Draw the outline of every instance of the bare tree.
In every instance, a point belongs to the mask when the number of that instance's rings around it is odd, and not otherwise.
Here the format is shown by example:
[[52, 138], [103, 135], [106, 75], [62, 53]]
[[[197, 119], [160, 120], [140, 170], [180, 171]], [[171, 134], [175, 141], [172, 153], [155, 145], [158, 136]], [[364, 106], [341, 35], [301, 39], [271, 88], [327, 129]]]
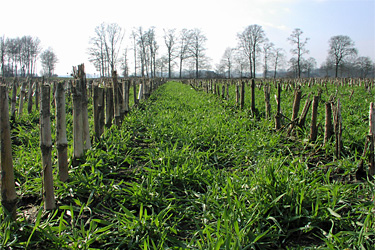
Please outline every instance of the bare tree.
[[317, 63], [315, 59], [316, 58], [311, 57], [310, 56], [307, 60], [303, 61], [303, 67], [306, 71], [307, 75], [307, 77], [310, 77], [311, 71], [315, 69], [317, 65]]
[[263, 45], [263, 49], [264, 67], [264, 78], [267, 78], [268, 72], [268, 60], [272, 53], [272, 48], [273, 50], [274, 45], [273, 43], [268, 41], [268, 39], [266, 39], [266, 41]]
[[95, 36], [91, 38], [89, 42], [91, 45], [88, 50], [89, 57], [89, 61], [94, 64], [96, 68], [100, 73], [100, 77], [109, 76], [108, 72], [106, 52], [105, 49], [105, 31], [106, 33], [105, 23], [102, 23], [102, 24], [96, 27], [95, 30]]
[[285, 56], [284, 51], [282, 48], [274, 48], [272, 51], [273, 64], [274, 68], [274, 79], [276, 78], [277, 74], [278, 66], [285, 60]]
[[[156, 66], [160, 72], [160, 77], [164, 77], [164, 70], [169, 67], [169, 58], [166, 56], [162, 56], [162, 57], [157, 59], [156, 62]], [[168, 74], [169, 76], [169, 71]]]
[[175, 29], [171, 29], [167, 30], [164, 30], [164, 41], [167, 48], [168, 66], [168, 77], [171, 78], [172, 71], [173, 61], [176, 57], [176, 40]]
[[222, 57], [221, 61], [219, 65], [219, 68], [225, 71], [223, 72], [228, 74], [227, 77], [230, 78], [232, 77], [231, 72], [233, 64], [233, 58], [234, 56], [233, 49], [228, 47], [229, 48], [226, 48]]
[[131, 37], [133, 40], [133, 44], [134, 60], [134, 75], [136, 78], [137, 74], [137, 31], [133, 29], [132, 34], [131, 32]]
[[241, 78], [243, 78], [245, 75], [247, 71], [245, 70], [249, 68], [249, 61], [248, 59], [242, 51], [238, 50], [234, 50], [234, 65], [235, 69], [238, 73]]
[[41, 61], [43, 69], [43, 74], [49, 77], [51, 77], [52, 76], [56, 65], [58, 61], [56, 54], [53, 52], [52, 48], [49, 47], [48, 49], [44, 51], [41, 55]]
[[141, 76], [144, 77], [145, 75], [148, 77], [150, 72], [150, 77], [154, 77], [156, 70], [156, 57], [159, 46], [157, 44], [156, 38], [155, 27], [150, 27], [147, 31], [143, 31], [143, 27], [139, 27], [136, 35], [134, 32], [133, 38], [136, 39], [138, 47], [138, 55], [140, 60], [141, 68]]
[[20, 39], [18, 38], [10, 38], [6, 40], [6, 52], [8, 59], [8, 68], [11, 73], [10, 75], [13, 76], [17, 76], [18, 72], [18, 67], [17, 67], [19, 55], [20, 55]]
[[103, 23], [95, 28], [95, 36], [90, 39], [90, 43], [91, 47], [88, 48], [89, 59], [94, 65], [100, 73], [101, 76], [110, 76], [112, 71], [116, 70], [116, 67], [119, 60], [119, 53], [121, 48], [121, 44], [124, 36], [124, 33], [122, 29], [118, 24], [114, 23], [109, 24]]
[[206, 36], [204, 35], [200, 29], [195, 29], [192, 31], [191, 46], [188, 47], [190, 54], [191, 54], [195, 64], [195, 76], [198, 80], [199, 76], [200, 63], [206, 58], [205, 51], [206, 50], [205, 43], [207, 40]]
[[142, 27], [139, 27], [138, 30], [137, 39], [138, 37], [137, 43], [139, 47], [139, 54], [141, 66], [141, 76], [144, 77], [146, 72], [147, 77], [148, 75], [148, 66], [149, 58], [148, 50], [149, 48], [147, 44], [147, 36], [146, 32], [144, 32]]
[[237, 34], [237, 37], [239, 41], [239, 48], [243, 50], [249, 61], [250, 71], [250, 77], [255, 79], [256, 75], [256, 64], [257, 54], [260, 50], [260, 46], [265, 40], [266, 39], [264, 30], [263, 30], [262, 26], [255, 24], [249, 26], [241, 33]]
[[125, 48], [122, 59], [121, 67], [123, 74], [124, 77], [128, 77], [129, 75], [128, 57], [128, 48]]
[[183, 61], [188, 58], [191, 57], [191, 54], [189, 54], [189, 49], [191, 45], [192, 41], [192, 30], [182, 29], [180, 33], [179, 44], [179, 50], [178, 54], [179, 60], [179, 78], [182, 78], [182, 75]]
[[358, 74], [359, 77], [364, 78], [368, 77], [371, 73], [371, 71], [375, 70], [375, 66], [370, 57], [365, 57], [361, 56], [356, 59], [355, 64], [357, 68]]
[[299, 69], [297, 59], [296, 57], [293, 57], [289, 59], [289, 67], [288, 71], [292, 74], [293, 74], [293, 77], [299, 77]]
[[40, 44], [41, 42], [38, 37], [34, 37], [33, 40], [33, 41], [30, 46], [30, 59], [29, 57], [30, 63], [30, 74], [32, 77], [35, 73], [36, 75], [36, 62], [38, 57], [42, 50], [42, 48]]
[[330, 38], [329, 43], [329, 56], [332, 57], [335, 64], [335, 77], [339, 76], [338, 75], [338, 69], [339, 67], [345, 59], [347, 57], [353, 55], [357, 55], [357, 49], [353, 46], [355, 46], [355, 44], [349, 36], [339, 35], [338, 36], [334, 36]]
[[0, 40], [0, 56], [2, 75], [5, 76], [16, 76], [19, 74], [24, 77], [27, 76], [31, 76], [35, 74], [36, 61], [41, 51], [40, 42], [39, 38], [35, 37], [27, 36], [7, 39], [3, 36]]
[[300, 28], [296, 28], [288, 38], [289, 42], [296, 48], [291, 49], [291, 53], [295, 55], [296, 55], [295, 65], [296, 67], [298, 79], [299, 78], [301, 77], [302, 67], [302, 59], [304, 54], [308, 54], [309, 52], [306, 48], [307, 41], [310, 39], [308, 38], [303, 39], [302, 36], [303, 32]]
[[20, 52], [19, 59], [21, 70], [21, 75], [24, 76], [28, 76], [33, 75], [34, 68], [36, 60], [38, 56], [41, 51], [40, 42], [39, 38], [34, 38], [30, 36], [23, 36], [20, 40]]
[[115, 71], [116, 69], [116, 64], [117, 66], [119, 52], [121, 48], [121, 44], [124, 36], [124, 33], [119, 25], [115, 23], [112, 23], [107, 25], [106, 29], [105, 38], [106, 38], [105, 43], [105, 48], [108, 61], [111, 68], [111, 72]]
[[151, 27], [146, 33], [146, 43], [149, 49], [148, 48], [149, 54], [149, 59], [148, 61], [150, 69], [151, 77], [151, 78], [155, 77], [156, 65], [156, 57], [157, 51], [159, 47], [157, 44], [156, 40], [155, 27]]
[[215, 71], [217, 75], [221, 75], [222, 77], [226, 77], [226, 69], [224, 63], [223, 65], [223, 60], [221, 60], [219, 64], [216, 65], [216, 67]]
[[320, 68], [324, 73], [324, 77], [329, 77], [331, 74], [331, 72], [334, 68], [334, 64], [329, 56], [322, 64]]

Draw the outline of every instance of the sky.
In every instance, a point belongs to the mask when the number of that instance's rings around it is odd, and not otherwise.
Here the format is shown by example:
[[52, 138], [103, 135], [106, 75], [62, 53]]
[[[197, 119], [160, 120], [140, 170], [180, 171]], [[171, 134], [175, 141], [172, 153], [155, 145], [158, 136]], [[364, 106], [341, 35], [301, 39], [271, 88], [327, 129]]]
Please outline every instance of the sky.
[[[210, 58], [214, 69], [221, 59], [226, 48], [238, 46], [237, 34], [243, 31], [248, 25], [257, 24], [262, 26], [269, 40], [286, 51], [287, 60], [291, 57], [290, 50], [293, 46], [286, 40], [295, 28], [299, 28], [304, 32], [303, 37], [309, 38], [307, 48], [310, 52], [306, 57], [314, 57], [319, 65], [326, 59], [328, 51], [328, 40], [334, 35], [347, 35], [354, 41], [360, 56], [368, 56], [375, 62], [375, 0], [219, 0], [191, 0], [187, 1], [173, 0], [92, 0], [88, 1], [76, 0], [66, 0], [62, 1], [50, 0], [15, 0], [11, 1], [3, 1], [1, 5], [2, 12], [0, 16], [0, 35], [9, 38], [21, 37], [27, 35], [40, 38], [43, 49], [51, 47], [59, 59], [55, 73], [62, 76], [70, 74], [73, 66], [84, 63], [87, 73], [91, 74], [95, 73], [95, 69], [89, 61], [87, 52], [90, 38], [94, 36], [95, 27], [103, 23], [116, 23], [126, 31], [122, 46], [131, 48], [130, 36], [133, 29], [142, 26], [144, 30], [154, 26], [158, 35], [159, 57], [165, 53], [165, 46], [163, 40], [163, 29], [175, 28], [179, 31], [184, 28], [191, 29], [196, 28], [201, 29], [207, 38], [206, 47], [206, 54]], [[129, 52], [129, 62], [133, 60]], [[42, 69], [39, 64], [38, 72]]]

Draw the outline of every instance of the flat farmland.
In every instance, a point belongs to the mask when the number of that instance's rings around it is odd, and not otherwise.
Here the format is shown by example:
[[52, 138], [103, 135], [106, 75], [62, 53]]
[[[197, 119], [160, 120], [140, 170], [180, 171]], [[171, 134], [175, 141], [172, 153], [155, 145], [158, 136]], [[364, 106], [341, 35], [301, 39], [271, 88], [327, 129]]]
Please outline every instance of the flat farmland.
[[[374, 178], [367, 175], [368, 155], [364, 152], [369, 126], [369, 107], [374, 98], [374, 90], [366, 90], [364, 86], [340, 86], [330, 83], [323, 86], [303, 86], [300, 113], [309, 94], [320, 96], [317, 120], [317, 140], [310, 141], [311, 108], [306, 117], [305, 126], [296, 126], [288, 133], [292, 115], [294, 91], [284, 89], [281, 93], [282, 128], [275, 130], [275, 122], [277, 89], [271, 84], [271, 117], [266, 120], [263, 87], [255, 89], [256, 115], [250, 111], [250, 87], [246, 84], [244, 106], [241, 110], [235, 102], [235, 85], [228, 86], [229, 99], [206, 92], [202, 89], [178, 82], [172, 81], [162, 85], [146, 100], [142, 101], [127, 114], [120, 125], [106, 129], [99, 140], [93, 140], [92, 147], [78, 166], [70, 166], [68, 182], [60, 182], [54, 166], [56, 210], [43, 211], [41, 171], [41, 157], [39, 145], [38, 111], [11, 122], [13, 153], [17, 193], [20, 197], [16, 222], [3, 215], [0, 220], [0, 244], [4, 249], [42, 248], [47, 249], [346, 249], [371, 249], [375, 242]], [[335, 154], [335, 137], [324, 144], [325, 103], [332, 99], [335, 105], [340, 98], [342, 121], [342, 148], [339, 156]], [[71, 100], [67, 97], [67, 131], [72, 129]], [[89, 110], [91, 132], [94, 125], [90, 105]], [[72, 144], [72, 135], [68, 132], [69, 150]], [[54, 147], [51, 155], [57, 155]], [[364, 170], [358, 170], [360, 163]]]

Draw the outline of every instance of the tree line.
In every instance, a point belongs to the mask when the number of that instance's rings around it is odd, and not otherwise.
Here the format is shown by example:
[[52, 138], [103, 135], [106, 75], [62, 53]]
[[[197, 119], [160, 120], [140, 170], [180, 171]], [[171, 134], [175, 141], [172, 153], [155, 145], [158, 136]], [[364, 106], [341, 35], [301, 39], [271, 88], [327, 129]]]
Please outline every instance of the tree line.
[[56, 64], [58, 61], [57, 57], [52, 48], [50, 47], [43, 51], [39, 37], [26, 36], [13, 38], [7, 38], [3, 35], [0, 39], [0, 54], [1, 76], [6, 77], [22, 77], [37, 76], [37, 62], [39, 59], [42, 65], [41, 75], [49, 76], [53, 75]]
[[309, 54], [308, 45], [309, 38], [304, 36], [304, 32], [298, 28], [294, 29], [287, 39], [293, 48], [289, 49], [292, 56], [287, 62], [285, 49], [276, 46], [267, 38], [262, 26], [254, 24], [246, 27], [244, 31], [237, 34], [238, 46], [235, 48], [228, 48], [226, 49], [220, 62], [216, 67], [218, 72], [223, 76], [230, 78], [232, 70], [234, 67], [242, 78], [242, 76], [256, 77], [257, 72], [255, 67], [260, 67], [264, 78], [281, 76], [282, 77], [292, 77], [296, 78], [317, 76], [322, 77], [374, 77], [375, 63], [368, 57], [358, 56], [358, 51], [353, 40], [349, 36], [343, 35], [337, 35], [330, 38], [328, 42], [329, 48], [326, 60], [319, 69], [315, 58], [306, 56]]
[[[110, 77], [112, 72], [120, 67], [123, 76], [156, 77], [187, 77], [191, 78], [214, 77], [230, 78], [235, 77], [246, 77], [253, 78], [261, 76], [265, 78], [288, 77], [298, 78], [303, 77], [375, 77], [375, 64], [369, 57], [359, 56], [355, 43], [348, 35], [337, 35], [330, 38], [328, 42], [329, 48], [326, 60], [318, 67], [315, 58], [309, 56], [308, 44], [309, 38], [304, 36], [304, 32], [298, 28], [294, 29], [287, 39], [291, 45], [290, 52], [292, 56], [287, 62], [285, 49], [278, 47], [268, 39], [262, 26], [255, 24], [247, 26], [243, 31], [237, 33], [237, 46], [233, 48], [226, 48], [219, 63], [212, 67], [210, 58], [206, 55], [207, 47], [207, 36], [199, 29], [163, 29], [163, 40], [161, 45], [156, 32], [156, 27], [151, 27], [145, 30], [141, 27], [133, 28], [129, 37], [130, 46], [124, 47], [125, 30], [115, 23], [103, 23], [95, 28], [94, 34], [89, 40], [88, 54], [89, 60], [95, 67], [101, 77]], [[40, 60], [42, 67], [40, 75], [53, 76], [58, 59], [52, 48], [48, 48], [42, 52], [41, 42], [39, 38], [28, 36], [9, 38], [2, 36], [0, 40], [0, 54], [1, 76], [6, 77], [20, 76], [24, 77], [37, 75], [37, 61]], [[129, 57], [130, 51], [133, 55], [133, 62], [134, 68], [130, 74]], [[163, 46], [165, 52], [161, 52]]]
[[[261, 76], [265, 78], [288, 77], [311, 77], [315, 76], [326, 77], [374, 77], [374, 62], [368, 57], [358, 56], [358, 51], [353, 40], [349, 36], [339, 35], [331, 37], [328, 42], [329, 48], [326, 61], [318, 68], [315, 58], [309, 56], [308, 44], [309, 38], [304, 36], [304, 32], [298, 28], [294, 29], [287, 39], [291, 45], [290, 52], [292, 56], [287, 62], [285, 49], [278, 47], [268, 39], [262, 26], [255, 24], [247, 26], [243, 31], [237, 34], [238, 45], [234, 48], [226, 48], [220, 61], [212, 70], [211, 60], [206, 54], [206, 48], [207, 36], [199, 29], [163, 29], [163, 44], [159, 44], [160, 40], [157, 38], [155, 26], [146, 30], [141, 27], [133, 28], [129, 37], [131, 47], [121, 48], [126, 32], [116, 23], [111, 24], [103, 23], [96, 27], [94, 34], [90, 39], [88, 51], [89, 59], [95, 66], [101, 77], [110, 76], [112, 71], [120, 65], [123, 76], [153, 77], [157, 76], [181, 78], [185, 76], [198, 78], [205, 77], [247, 77], [252, 78]], [[129, 61], [129, 51], [133, 52], [133, 75], [130, 74]], [[160, 46], [164, 46], [164, 54], [159, 53]]]
[[101, 77], [108, 77], [117, 66], [121, 66], [121, 70], [124, 76], [130, 76], [128, 53], [129, 49], [133, 51], [134, 65], [134, 76], [149, 77], [164, 76], [163, 71], [171, 79], [173, 70], [177, 65], [176, 60], [178, 60], [179, 72], [179, 77], [182, 77], [184, 63], [189, 59], [189, 66], [195, 69], [195, 75], [198, 79], [200, 69], [208, 69], [207, 64], [208, 58], [205, 53], [206, 48], [205, 43], [207, 39], [200, 29], [183, 29], [177, 34], [176, 29], [172, 29], [164, 30], [164, 43], [166, 47], [167, 54], [160, 57], [157, 57], [160, 46], [157, 39], [155, 26], [145, 30], [142, 27], [134, 28], [131, 33], [130, 38], [132, 44], [130, 49], [127, 47], [122, 50], [122, 55], [120, 56], [121, 41], [124, 39], [124, 32], [122, 28], [115, 23], [109, 24], [103, 23], [95, 28], [94, 36], [90, 38], [88, 52], [90, 61], [95, 66]]

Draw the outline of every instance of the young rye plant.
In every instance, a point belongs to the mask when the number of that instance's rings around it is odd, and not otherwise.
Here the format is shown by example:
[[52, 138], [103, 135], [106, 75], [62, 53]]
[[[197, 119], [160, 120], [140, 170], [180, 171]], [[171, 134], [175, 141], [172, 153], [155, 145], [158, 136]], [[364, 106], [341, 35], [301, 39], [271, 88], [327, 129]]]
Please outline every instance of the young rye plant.
[[[0, 240], [2, 248], [103, 249], [278, 249], [310, 248], [333, 249], [355, 248], [369, 249], [375, 244], [374, 203], [374, 180], [355, 181], [351, 179], [359, 162], [368, 129], [364, 124], [368, 115], [368, 103], [373, 95], [357, 87], [353, 87], [355, 93], [349, 101], [350, 92], [349, 87], [337, 87], [328, 84], [321, 94], [321, 101], [327, 101], [332, 93], [336, 92], [342, 102], [343, 130], [343, 150], [341, 159], [334, 159], [333, 141], [323, 145], [322, 125], [324, 121], [324, 106], [320, 101], [317, 119], [318, 135], [316, 143], [308, 142], [309, 128], [297, 128], [293, 137], [287, 136], [288, 118], [292, 116], [293, 91], [281, 91], [282, 126], [285, 130], [274, 131], [274, 119], [265, 119], [264, 88], [255, 88], [255, 106], [259, 113], [251, 112], [251, 97], [245, 94], [243, 110], [237, 107], [235, 101], [235, 88], [232, 84], [229, 89], [229, 99], [195, 90], [191, 86], [169, 81], [153, 92], [148, 100], [142, 101], [127, 114], [119, 127], [115, 126], [105, 129], [99, 140], [94, 141], [91, 149], [86, 152], [81, 164], [77, 166], [70, 166], [68, 182], [59, 181], [56, 166], [54, 170], [57, 208], [48, 212], [42, 211], [40, 198], [41, 182], [40, 173], [41, 167], [40, 153], [38, 149], [38, 129], [34, 114], [23, 114], [24, 118], [15, 121], [12, 126], [15, 175], [17, 191], [25, 197], [32, 197], [32, 203], [24, 197], [18, 210], [18, 219], [14, 222], [3, 216], [0, 220]], [[310, 92], [318, 93], [319, 86], [301, 87], [302, 95], [301, 105]], [[72, 131], [72, 112], [67, 112], [67, 131]], [[69, 156], [72, 156], [72, 134], [68, 133]], [[276, 102], [271, 98], [271, 117], [275, 116]], [[276, 90], [271, 84], [270, 97], [275, 96]], [[67, 110], [71, 109], [71, 101], [67, 98]], [[305, 123], [310, 125], [311, 117], [310, 112]], [[90, 119], [90, 132], [95, 128]], [[250, 87], [246, 85], [245, 93], [250, 93]], [[130, 107], [135, 102], [130, 95]], [[52, 115], [52, 131], [54, 131], [54, 119]], [[58, 155], [54, 147], [51, 155]]]

